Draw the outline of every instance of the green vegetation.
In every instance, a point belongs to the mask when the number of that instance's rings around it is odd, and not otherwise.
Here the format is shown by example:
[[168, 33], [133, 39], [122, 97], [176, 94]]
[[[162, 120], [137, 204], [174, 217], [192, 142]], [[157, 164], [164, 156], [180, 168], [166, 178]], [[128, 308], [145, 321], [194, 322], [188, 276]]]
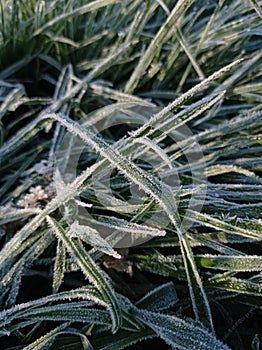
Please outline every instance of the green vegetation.
[[83, 1], [1, 0], [0, 5], [0, 182], [0, 345], [3, 350], [33, 349], [96, 350], [144, 349], [153, 345], [160, 349], [235, 350], [259, 350], [261, 342], [261, 311], [262, 157], [262, 42], [262, 5], [260, 0], [215, 1], [183, 0], [105, 0]]

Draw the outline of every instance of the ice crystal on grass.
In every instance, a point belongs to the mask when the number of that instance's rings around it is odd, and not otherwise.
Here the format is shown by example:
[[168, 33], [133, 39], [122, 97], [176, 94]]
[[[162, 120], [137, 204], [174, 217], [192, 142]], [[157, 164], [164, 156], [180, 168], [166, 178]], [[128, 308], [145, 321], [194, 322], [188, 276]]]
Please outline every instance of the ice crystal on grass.
[[[67, 1], [51, 2], [36, 0], [26, 2], [6, 0], [0, 2], [0, 188], [0, 277], [0, 324], [1, 350], [15, 348], [50, 350], [69, 347], [108, 350], [156, 346], [161, 348], [208, 350], [236, 349], [259, 350], [259, 328], [257, 320], [261, 306], [261, 257], [259, 251], [261, 240], [261, 164], [261, 8], [258, 0], [210, 1], [203, 7], [203, 2], [192, 0], [166, 1], [120, 0]], [[77, 160], [72, 168], [71, 157]]]
[[21, 199], [17, 202], [17, 205], [21, 207], [28, 208], [33, 208], [38, 206], [42, 203], [46, 203], [47, 202], [49, 198], [48, 193], [42, 188], [43, 187], [39, 185], [35, 187], [31, 187], [29, 190], [29, 193], [27, 194]]
[[78, 238], [87, 243], [95, 247], [106, 254], [110, 255], [117, 259], [120, 259], [121, 257], [110, 245], [106, 240], [101, 237], [98, 231], [91, 227], [86, 225], [81, 225], [76, 221], [70, 225], [69, 236], [73, 238]]

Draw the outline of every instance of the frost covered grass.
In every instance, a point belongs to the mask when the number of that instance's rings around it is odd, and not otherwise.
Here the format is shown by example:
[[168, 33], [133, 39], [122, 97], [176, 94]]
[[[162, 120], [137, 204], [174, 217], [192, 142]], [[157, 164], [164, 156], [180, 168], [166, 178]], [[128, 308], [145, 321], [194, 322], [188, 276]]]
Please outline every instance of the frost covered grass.
[[213, 1], [184, 0], [172, 1], [113, 0], [75, 1], [7, 1], [0, 2], [0, 171], [1, 175], [0, 200], [0, 339], [1, 349], [90, 349], [98, 350], [143, 349], [153, 345], [163, 349], [258, 350], [261, 345], [259, 317], [261, 317], [262, 149], [261, 75], [262, 71], [262, 4], [259, 0]]

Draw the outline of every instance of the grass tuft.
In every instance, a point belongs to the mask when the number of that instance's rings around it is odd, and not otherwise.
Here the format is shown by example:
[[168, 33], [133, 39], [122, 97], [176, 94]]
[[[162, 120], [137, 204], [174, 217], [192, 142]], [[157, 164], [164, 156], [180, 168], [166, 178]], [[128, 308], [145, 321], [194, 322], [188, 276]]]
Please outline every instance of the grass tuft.
[[262, 141], [261, 74], [262, 70], [261, 37], [261, 0], [214, 1], [182, 0], [148, 1], [136, 0], [50, 1], [35, 0], [25, 1], [3, 0], [0, 4], [0, 318], [1, 349], [77, 349], [101, 350], [140, 349], [151, 346], [163, 349], [216, 349], [259, 350], [261, 340], [258, 320], [261, 313]]

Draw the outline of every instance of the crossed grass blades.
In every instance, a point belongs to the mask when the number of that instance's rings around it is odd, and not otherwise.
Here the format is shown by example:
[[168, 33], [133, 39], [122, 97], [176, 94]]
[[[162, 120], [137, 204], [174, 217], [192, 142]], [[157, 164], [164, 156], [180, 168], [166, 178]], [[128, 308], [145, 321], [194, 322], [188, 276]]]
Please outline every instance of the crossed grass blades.
[[[260, 349], [261, 283], [262, 184], [261, 33], [261, 1], [209, 1], [204, 6], [202, 1], [33, 1], [1, 1], [0, 42], [0, 78], [1, 204], [0, 211], [1, 245], [0, 262], [1, 284], [0, 341], [1, 349], [142, 349], [154, 343], [162, 349]], [[76, 178], [66, 181], [57, 170], [53, 186], [52, 159], [58, 152], [65, 132], [81, 139], [86, 144]], [[94, 123], [106, 113], [117, 111], [128, 120], [136, 120], [139, 109], [155, 109], [159, 111], [143, 119], [143, 124], [132, 130], [126, 126], [95, 135]], [[125, 261], [115, 246], [119, 235], [131, 233], [152, 238], [140, 245], [130, 248]], [[104, 193], [104, 202], [98, 201], [94, 191], [92, 177], [101, 178], [110, 166], [112, 170], [112, 193]], [[134, 275], [105, 268], [102, 261], [105, 255], [127, 264]], [[145, 201], [136, 206], [129, 203], [129, 186], [136, 184], [143, 193]], [[146, 226], [144, 219], [160, 212], [168, 218], [168, 226]], [[171, 131], [179, 135], [186, 124], [193, 133], [178, 144], [164, 136]], [[192, 149], [192, 144], [199, 144], [203, 156], [188, 164], [185, 154]], [[141, 160], [149, 148], [159, 169], [153, 169]], [[179, 184], [165, 185], [164, 180], [166, 165], [170, 167], [169, 176], [179, 176]], [[94, 223], [111, 230], [112, 234], [105, 240], [95, 228]], [[80, 120], [96, 110], [96, 121], [91, 119], [87, 128]], [[81, 206], [90, 214], [89, 219], [77, 223]], [[76, 151], [73, 144], [64, 151], [64, 158]], [[193, 179], [196, 170], [205, 176]], [[181, 221], [189, 223], [187, 230], [181, 226]]]

